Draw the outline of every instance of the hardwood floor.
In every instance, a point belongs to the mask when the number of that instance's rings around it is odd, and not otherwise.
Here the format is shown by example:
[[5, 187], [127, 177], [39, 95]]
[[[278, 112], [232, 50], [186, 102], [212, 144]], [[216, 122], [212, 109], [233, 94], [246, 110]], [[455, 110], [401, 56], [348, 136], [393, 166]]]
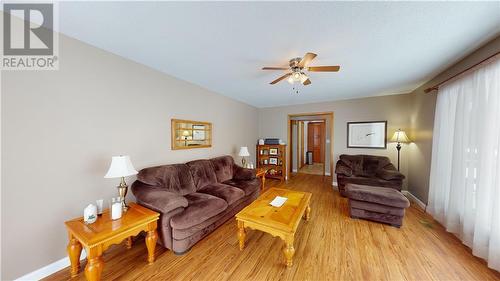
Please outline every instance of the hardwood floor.
[[[500, 280], [500, 273], [487, 268], [486, 263], [482, 260], [471, 255], [471, 251], [455, 237], [447, 232], [429, 216], [415, 206], [411, 206], [408, 210], [403, 225], [400, 229], [377, 223], [348, 218], [347, 199], [341, 197], [331, 186], [332, 178], [313, 175], [296, 174], [286, 183], [280, 185], [278, 181], [268, 180], [266, 186], [280, 186], [291, 189], [307, 191], [313, 193], [311, 200], [311, 220], [300, 224], [296, 234], [294, 264], [291, 269], [286, 269], [282, 252], [283, 242], [278, 238], [256, 231], [248, 230], [246, 240], [246, 248], [240, 253], [236, 234], [237, 228], [235, 220], [230, 220], [192, 248], [190, 252], [182, 256], [177, 256], [160, 246], [156, 247], [157, 261], [151, 265], [147, 265], [147, 252], [143, 238], [137, 238], [131, 250], [126, 250], [125, 244], [114, 246], [103, 254], [105, 263], [102, 280]], [[68, 280], [70, 275], [68, 268], [49, 276], [46, 280]], [[73, 280], [85, 280], [82, 272]]]
[[315, 164], [307, 165], [307, 164], [303, 166], [303, 167], [299, 169], [298, 173], [308, 174], [317, 175], [323, 175], [324, 170], [323, 165], [323, 163], [313, 163]]

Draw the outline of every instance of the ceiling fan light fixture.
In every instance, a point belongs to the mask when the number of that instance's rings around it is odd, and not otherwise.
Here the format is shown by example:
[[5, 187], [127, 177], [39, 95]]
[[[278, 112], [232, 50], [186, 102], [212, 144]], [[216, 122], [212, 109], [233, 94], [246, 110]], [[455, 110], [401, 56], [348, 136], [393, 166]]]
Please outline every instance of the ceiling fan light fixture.
[[301, 72], [300, 82], [303, 83], [308, 79], [308, 76], [306, 74], [302, 73]]
[[289, 76], [288, 80], [287, 78], [288, 83], [293, 84], [294, 82], [294, 78], [291, 76]]
[[301, 76], [302, 76], [300, 72], [294, 72], [292, 76], [293, 76], [294, 81], [299, 81], [301, 80]]

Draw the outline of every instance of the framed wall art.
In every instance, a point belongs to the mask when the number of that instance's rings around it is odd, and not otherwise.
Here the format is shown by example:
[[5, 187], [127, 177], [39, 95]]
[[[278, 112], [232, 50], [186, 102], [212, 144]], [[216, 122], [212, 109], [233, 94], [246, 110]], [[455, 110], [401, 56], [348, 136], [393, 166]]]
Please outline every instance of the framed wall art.
[[369, 121], [365, 122], [347, 122], [347, 148], [359, 148], [382, 149], [387, 149], [387, 121]]

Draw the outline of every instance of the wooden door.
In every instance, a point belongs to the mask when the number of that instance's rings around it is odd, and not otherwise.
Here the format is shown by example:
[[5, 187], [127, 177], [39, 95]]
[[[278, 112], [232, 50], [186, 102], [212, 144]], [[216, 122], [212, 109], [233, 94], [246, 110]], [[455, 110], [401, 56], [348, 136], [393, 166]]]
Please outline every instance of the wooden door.
[[312, 151], [313, 155], [313, 163], [324, 163], [324, 149], [325, 135], [324, 130], [325, 132], [325, 126], [324, 121], [320, 123], [308, 123], [308, 151]]

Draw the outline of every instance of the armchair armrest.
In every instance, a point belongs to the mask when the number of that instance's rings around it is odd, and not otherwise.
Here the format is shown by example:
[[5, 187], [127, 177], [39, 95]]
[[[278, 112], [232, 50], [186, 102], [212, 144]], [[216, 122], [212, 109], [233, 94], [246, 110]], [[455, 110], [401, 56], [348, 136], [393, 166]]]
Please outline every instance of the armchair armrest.
[[132, 186], [132, 191], [139, 203], [147, 207], [159, 212], [163, 213], [167, 213], [175, 209], [188, 206], [188, 202], [186, 198], [178, 194], [147, 185], [143, 183], [135, 181]]
[[253, 169], [249, 169], [241, 167], [235, 164], [233, 169], [234, 169], [233, 175], [233, 179], [240, 180], [251, 180], [256, 178], [256, 171]]
[[376, 172], [376, 176], [382, 179], [387, 180], [402, 180], [406, 177], [398, 171], [397, 170], [387, 169], [380, 169]]
[[337, 174], [341, 174], [349, 177], [353, 175], [352, 169], [345, 165], [344, 165], [342, 161], [338, 161], [336, 164], [335, 173]]

